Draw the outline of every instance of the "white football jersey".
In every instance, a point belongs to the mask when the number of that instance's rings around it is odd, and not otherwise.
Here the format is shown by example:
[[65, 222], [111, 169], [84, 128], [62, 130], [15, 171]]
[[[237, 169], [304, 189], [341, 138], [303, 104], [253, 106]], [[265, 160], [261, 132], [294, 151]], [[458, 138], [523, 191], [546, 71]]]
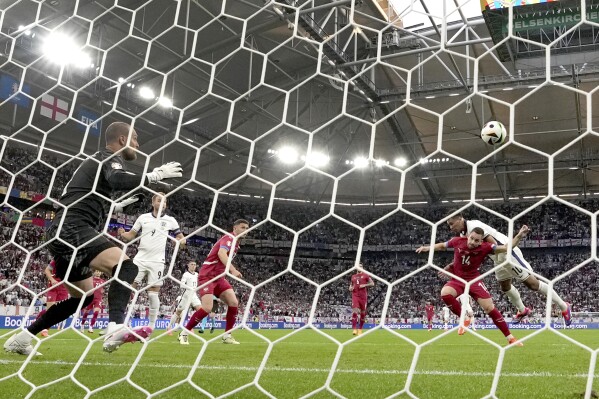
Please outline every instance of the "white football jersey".
[[490, 226], [478, 220], [466, 220], [466, 226], [467, 234], [461, 233], [461, 237], [471, 233], [472, 230], [477, 227], [481, 228], [484, 232], [484, 238], [490, 235], [492, 237], [497, 241], [498, 245], [506, 245], [508, 241], [508, 237], [505, 235], [499, 232]]
[[[182, 286], [181, 286], [185, 291], [185, 293], [194, 293], [197, 286], [198, 276], [196, 272], [192, 273], [188, 271], [186, 271], [183, 275], [181, 281]], [[185, 288], [185, 286], [189, 287], [191, 288]]]
[[[163, 215], [157, 218], [151, 213], [147, 213], [139, 216], [136, 221], [132, 229], [142, 234], [139, 244], [138, 251], [134, 259], [138, 260], [165, 263], [165, 256], [166, 246], [168, 239], [169, 232], [173, 232], [175, 235], [179, 233], [179, 223], [171, 216], [167, 215]], [[158, 234], [157, 230], [163, 232]]]

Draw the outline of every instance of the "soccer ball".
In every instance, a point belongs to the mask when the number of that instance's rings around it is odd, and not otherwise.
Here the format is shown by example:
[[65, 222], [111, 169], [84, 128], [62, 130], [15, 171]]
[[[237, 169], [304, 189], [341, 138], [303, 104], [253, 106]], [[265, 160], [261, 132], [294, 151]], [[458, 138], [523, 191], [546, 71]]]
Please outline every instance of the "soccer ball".
[[490, 121], [486, 123], [481, 132], [481, 137], [484, 142], [490, 145], [497, 145], [502, 144], [505, 140], [507, 136], [507, 131], [505, 127], [501, 122], [495, 121]]

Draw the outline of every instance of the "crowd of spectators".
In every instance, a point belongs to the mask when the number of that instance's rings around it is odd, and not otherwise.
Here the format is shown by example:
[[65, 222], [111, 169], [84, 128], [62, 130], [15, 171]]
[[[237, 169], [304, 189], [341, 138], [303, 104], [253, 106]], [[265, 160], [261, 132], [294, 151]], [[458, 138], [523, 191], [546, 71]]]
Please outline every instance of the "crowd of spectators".
[[[243, 251], [235, 260], [243, 272], [246, 284], [233, 282], [244, 307], [248, 305], [253, 317], [275, 318], [283, 316], [306, 317], [314, 306], [317, 317], [345, 318], [350, 300], [348, 289], [349, 275], [335, 279], [354, 265], [355, 253], [329, 253], [310, 256], [310, 245], [318, 249], [318, 244], [358, 244], [360, 231], [335, 217], [328, 217], [298, 236], [304, 250], [297, 252], [291, 264], [293, 272], [283, 274], [252, 292], [251, 287], [283, 272], [289, 264], [289, 252], [264, 245], [259, 250]], [[51, 259], [44, 248], [38, 249], [44, 242], [44, 228], [33, 224], [17, 224], [19, 214], [7, 207], [0, 214], [0, 248], [2, 255], [0, 266], [0, 304], [28, 305], [33, 298], [29, 290], [38, 293], [47, 288], [43, 269]], [[516, 222], [516, 226], [526, 223], [533, 229], [528, 240], [572, 238], [591, 238], [590, 218], [571, 207], [552, 201], [537, 206]], [[380, 316], [387, 293], [388, 286], [381, 279], [391, 283], [426, 265], [427, 258], [407, 251], [371, 251], [362, 252], [362, 261], [370, 272], [376, 275], [376, 285], [370, 293], [371, 314]], [[388, 316], [399, 319], [413, 319], [422, 315], [425, 300], [432, 300], [440, 306], [438, 294], [443, 283], [432, 269], [426, 269], [394, 286], [389, 302]], [[432, 226], [399, 210], [367, 229], [364, 236], [364, 245], [411, 245], [430, 242]], [[164, 314], [181, 291], [177, 282], [190, 260], [201, 262], [211, 248], [212, 241], [198, 236], [191, 238], [187, 249], [174, 255], [171, 248], [167, 257], [170, 271], [161, 291]], [[215, 211], [212, 224], [228, 230], [233, 220], [241, 217], [248, 219], [253, 226], [266, 218], [268, 203], [263, 199], [220, 196]], [[585, 266], [584, 272], [577, 272], [557, 282], [556, 289], [579, 311], [599, 310], [599, 300], [587, 292], [598, 292], [596, 267]], [[195, 230], [207, 223], [213, 200], [213, 195], [178, 191], [169, 198], [169, 210], [183, 226]], [[525, 249], [525, 254], [537, 272], [552, 279], [581, 262], [586, 255], [575, 248], [562, 248], [551, 251]], [[299, 230], [327, 214], [329, 205], [276, 201], [273, 207], [272, 218], [294, 230]], [[17, 175], [12, 187], [20, 190], [47, 193], [54, 171], [38, 161], [31, 168]], [[360, 226], [365, 226], [395, 210], [391, 207], [337, 206], [334, 214]], [[78, 164], [77, 160], [64, 164], [68, 160], [45, 155], [44, 162], [58, 167], [51, 192], [56, 199]], [[7, 149], [0, 165], [13, 174], [35, 161], [36, 154], [15, 147]], [[251, 231], [248, 238], [256, 240], [291, 241], [294, 237], [293, 233], [272, 223], [267, 223]], [[503, 232], [507, 231], [507, 221], [476, 207], [471, 207], [464, 213], [467, 218], [479, 218]], [[440, 205], [410, 209], [433, 224], [447, 216], [451, 209]], [[526, 209], [531, 203], [493, 204], [494, 211], [508, 215], [515, 215]], [[525, 303], [536, 309], [544, 309], [543, 297], [519, 285]], [[487, 281], [499, 308], [508, 311], [512, 308], [490, 276]], [[147, 195], [135, 209], [134, 217], [149, 210], [150, 199]], [[450, 231], [442, 224], [434, 241], [447, 239]], [[579, 203], [583, 208], [596, 209], [599, 202], [594, 199]], [[0, 172], [0, 186], [8, 186], [10, 174]], [[435, 263], [443, 266], [449, 257], [436, 254]], [[136, 309], [140, 312], [147, 303], [144, 293]], [[313, 302], [317, 285], [322, 284], [317, 302]], [[128, 255], [135, 256], [135, 244], [127, 247]], [[108, 232], [114, 234], [115, 225]]]

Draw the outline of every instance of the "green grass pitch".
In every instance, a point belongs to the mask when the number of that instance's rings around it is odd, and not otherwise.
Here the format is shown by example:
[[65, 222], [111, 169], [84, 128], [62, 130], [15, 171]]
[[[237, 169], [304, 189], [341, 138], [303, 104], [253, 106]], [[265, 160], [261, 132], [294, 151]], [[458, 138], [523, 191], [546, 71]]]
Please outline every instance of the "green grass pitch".
[[[239, 331], [234, 334], [242, 344], [238, 346], [224, 345], [217, 340], [206, 345], [190, 336], [190, 346], [180, 346], [175, 337], [155, 332], [149, 345], [127, 344], [112, 354], [102, 353], [100, 339], [91, 344], [71, 329], [58, 333], [53, 331], [50, 338], [42, 343], [39, 349], [44, 355], [34, 359], [22, 371], [22, 376], [35, 385], [45, 384], [72, 374], [75, 379], [92, 390], [117, 381], [114, 386], [92, 393], [92, 399], [146, 398], [144, 391], [134, 388], [135, 384], [152, 394], [179, 382], [179, 386], [152, 397], [161, 398], [202, 398], [207, 396], [197, 391], [193, 383], [214, 396], [223, 395], [239, 387], [248, 386], [230, 396], [234, 398], [263, 398], [268, 397], [251, 384], [256, 378], [258, 369], [268, 349], [268, 342], [247, 331]], [[591, 353], [551, 331], [544, 331], [525, 342], [525, 347], [511, 348], [506, 352], [497, 389], [497, 398], [581, 398], [586, 386]], [[480, 398], [490, 393], [499, 354], [497, 349], [471, 334], [460, 336], [453, 332], [421, 348], [410, 388], [411, 393], [421, 398]], [[408, 342], [386, 331], [374, 331], [344, 346], [335, 373], [329, 383], [332, 389], [347, 398], [383, 398], [404, 390], [416, 348]], [[280, 398], [298, 398], [325, 386], [339, 346], [332, 340], [312, 330], [303, 330], [291, 335], [292, 330], [256, 330], [271, 341], [287, 336], [272, 347], [265, 368], [257, 381], [263, 389]], [[39, 390], [30, 397], [38, 399], [81, 398], [87, 393], [71, 379], [67, 378]], [[0, 399], [24, 398], [32, 388], [14, 375], [0, 382]], [[0, 379], [15, 373], [22, 367], [25, 357], [1, 352], [0, 357]], [[572, 330], [564, 334], [595, 350], [599, 347], [599, 335], [596, 331]], [[417, 343], [423, 343], [441, 335], [443, 331], [401, 330], [401, 334]], [[349, 330], [321, 330], [334, 339], [342, 343], [353, 338]], [[504, 346], [505, 340], [499, 331], [484, 331], [482, 335]], [[190, 378], [191, 368], [205, 345], [205, 350], [197, 368]], [[334, 398], [333, 394], [324, 390], [313, 396], [317, 398]], [[88, 347], [81, 366], [73, 374], [74, 366]], [[514, 331], [521, 338], [532, 332]], [[134, 369], [130, 366], [139, 356], [139, 363]], [[216, 336], [205, 333], [202, 337], [210, 339]], [[96, 334], [87, 336], [97, 339]], [[5, 334], [0, 343], [7, 339]]]

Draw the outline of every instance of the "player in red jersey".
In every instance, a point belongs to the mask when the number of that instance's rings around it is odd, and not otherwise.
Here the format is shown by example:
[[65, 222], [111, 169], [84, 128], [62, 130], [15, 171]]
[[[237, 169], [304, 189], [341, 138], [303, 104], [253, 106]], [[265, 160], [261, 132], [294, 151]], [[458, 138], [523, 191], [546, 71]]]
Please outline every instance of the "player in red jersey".
[[[498, 246], [484, 241], [484, 231], [478, 227], [473, 229], [467, 237], [455, 237], [448, 241], [435, 244], [433, 250], [438, 251], [454, 248], [454, 262], [444, 269], [467, 281], [471, 281], [480, 277], [479, 269], [487, 255], [507, 252], [507, 245]], [[491, 296], [482, 280], [478, 280], [470, 286], [469, 293], [479, 304], [505, 336], [510, 344], [523, 345], [510, 332], [508, 326], [500, 312], [495, 308]], [[457, 317], [461, 315], [461, 305], [456, 298], [465, 292], [465, 283], [453, 278], [442, 288], [441, 295], [442, 299]], [[511, 247], [516, 247], [529, 230], [525, 224], [513, 239]], [[415, 251], [418, 253], [430, 251], [430, 246], [421, 246]], [[464, 327], [468, 326], [468, 320], [464, 320]]]
[[101, 305], [103, 297], [104, 287], [101, 285], [105, 283], [105, 280], [101, 278], [101, 271], [95, 271], [93, 277], [93, 286], [95, 290], [93, 293], [94, 297], [92, 302], [86, 308], [82, 309], [81, 328], [82, 332], [84, 330], [84, 326], [89, 312], [93, 310], [93, 315], [88, 327], [88, 333], [93, 333], [93, 327], [95, 324], [99, 314], [101, 310]]
[[432, 322], [434, 315], [434, 307], [431, 301], [427, 301], [425, 305], [425, 310], [428, 323], [428, 331], [432, 331]]
[[[198, 279], [199, 295], [201, 299], [201, 308], [193, 314], [185, 328], [179, 335], [179, 340], [182, 344], [188, 341], [188, 333], [207, 316], [212, 312], [214, 295], [227, 305], [225, 333], [221, 341], [226, 344], [240, 344], [232, 336], [230, 332], [235, 325], [238, 309], [238, 300], [232, 287], [224, 276], [229, 258], [233, 259], [239, 249], [239, 240], [233, 248], [233, 238], [245, 232], [249, 227], [249, 221], [242, 219], [237, 219], [233, 225], [233, 232], [222, 236], [214, 245], [200, 269]], [[229, 272], [234, 277], [240, 278], [243, 276], [231, 262]]]
[[[374, 282], [369, 275], [364, 272], [363, 264], [359, 263], [356, 274], [352, 275], [349, 287], [349, 291], [352, 292], [352, 321], [353, 335], [361, 335], [366, 316], [367, 298], [367, 291], [369, 288], [374, 286]], [[358, 314], [359, 316], [359, 326], [358, 323]]]
[[[53, 287], [46, 294], [46, 308], [37, 315], [36, 320], [40, 318], [46, 311], [52, 307], [56, 303], [68, 299], [69, 295], [68, 289], [64, 284], [60, 284], [61, 280], [60, 278], [56, 276], [56, 267], [55, 262], [53, 259], [45, 269], [44, 273], [48, 280], [48, 288]], [[41, 334], [44, 338], [48, 336], [48, 329], [41, 330]], [[60, 324], [58, 324], [58, 328], [60, 329]]]

